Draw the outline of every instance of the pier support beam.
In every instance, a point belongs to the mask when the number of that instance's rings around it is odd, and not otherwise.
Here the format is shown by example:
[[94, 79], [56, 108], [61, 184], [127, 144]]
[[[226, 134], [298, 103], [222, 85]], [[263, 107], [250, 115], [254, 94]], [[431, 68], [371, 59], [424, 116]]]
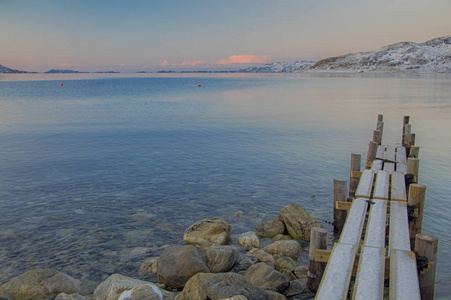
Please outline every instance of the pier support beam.
[[322, 228], [317, 227], [313, 227], [311, 230], [309, 251], [308, 262], [308, 279], [307, 286], [311, 292], [316, 293], [320, 284], [324, 271], [326, 267], [327, 263], [315, 261], [315, 254], [317, 249], [321, 249], [323, 250], [327, 249], [327, 230]]
[[409, 188], [408, 200], [409, 214], [409, 227], [412, 249], [414, 246], [416, 234], [421, 234], [424, 209], [426, 186], [421, 184], [411, 184]]
[[[406, 137], [406, 127], [409, 123], [410, 116], [404, 116], [403, 119], [402, 136], [402, 146], [407, 146]], [[408, 130], [410, 134], [410, 126], [409, 124], [408, 129]]]
[[411, 174], [413, 175], [413, 179], [412, 183], [418, 183], [419, 169], [419, 159], [417, 158], [410, 158], [410, 156], [407, 160], [407, 174]]
[[360, 178], [359, 173], [360, 175], [361, 165], [361, 155], [352, 153], [351, 156], [350, 176], [349, 185], [349, 198], [355, 198], [355, 194]]
[[336, 231], [341, 231], [343, 228], [347, 215], [347, 211], [338, 209], [338, 203], [336, 202], [347, 202], [347, 197], [348, 193], [347, 188], [347, 181], [345, 180], [334, 179], [334, 220], [333, 224]]
[[427, 269], [419, 272], [419, 283], [420, 287], [421, 299], [434, 299], [434, 290], [435, 276], [437, 261], [438, 239], [432, 236], [428, 235], [421, 234], [417, 234], [416, 237], [415, 247], [415, 251], [418, 255], [425, 256], [428, 260], [428, 265]]
[[372, 141], [370, 141], [369, 146], [366, 163], [365, 167], [366, 169], [370, 169], [373, 161], [375, 160], [377, 151], [378, 144], [376, 142]]

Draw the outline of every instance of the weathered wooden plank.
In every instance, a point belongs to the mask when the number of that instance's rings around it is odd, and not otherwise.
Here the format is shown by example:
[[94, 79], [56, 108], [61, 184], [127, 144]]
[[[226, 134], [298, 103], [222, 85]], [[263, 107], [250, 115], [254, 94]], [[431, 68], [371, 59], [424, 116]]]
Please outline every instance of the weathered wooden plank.
[[367, 246], [379, 248], [385, 248], [385, 240], [387, 212], [387, 200], [372, 200], [370, 207], [370, 211], [367, 225], [366, 230], [364, 242], [364, 246]]
[[332, 300], [347, 299], [348, 291], [357, 250], [358, 247], [350, 244], [341, 244], [339, 243], [334, 245], [331, 255], [322, 279], [315, 299], [320, 300]]
[[404, 174], [400, 172], [393, 172], [391, 175], [391, 200], [406, 201], [407, 201], [406, 190], [406, 188]]
[[390, 201], [390, 213], [389, 236], [389, 244], [390, 250], [396, 250], [411, 251], [409, 231], [408, 215], [407, 210], [407, 202], [401, 201]]
[[395, 161], [398, 163], [402, 163], [406, 164], [407, 163], [406, 152], [406, 148], [402, 146], [397, 146], [396, 149], [396, 157]]
[[397, 163], [396, 164], [396, 171], [401, 173], [406, 174], [407, 172], [407, 164], [403, 163], [399, 163], [401, 162]]
[[383, 165], [383, 161], [378, 159], [376, 160], [374, 160], [370, 169], [376, 172], [376, 171], [381, 170]]
[[357, 188], [355, 196], [357, 198], [361, 197], [366, 198], [370, 198], [373, 184], [374, 175], [374, 171], [372, 170], [365, 170], [362, 174], [361, 178], [360, 179], [359, 184]]
[[357, 300], [379, 299], [383, 299], [384, 287], [385, 259], [385, 248], [363, 247], [360, 255], [359, 264], [354, 287], [352, 299]]
[[379, 145], [377, 149], [376, 155], [376, 159], [380, 159], [383, 160], [385, 156], [385, 151], [386, 149], [384, 145]]
[[340, 243], [355, 245], [359, 244], [367, 209], [368, 203], [368, 199], [358, 198], [352, 202], [352, 206], [348, 213], [347, 219], [340, 237], [339, 242]]
[[386, 161], [395, 162], [396, 160], [396, 147], [394, 146], [386, 146], [386, 152], [385, 150], [384, 160]]
[[390, 182], [389, 173], [386, 171], [379, 170], [376, 175], [376, 181], [374, 190], [373, 195], [373, 199], [379, 199], [388, 200]]
[[385, 162], [384, 165], [383, 170], [386, 171], [391, 174], [391, 173], [395, 171], [395, 163], [387, 162]]
[[417, 269], [416, 258], [414, 252], [397, 250], [390, 250], [390, 275], [389, 298], [393, 300], [403, 299], [410, 300], [421, 300]]

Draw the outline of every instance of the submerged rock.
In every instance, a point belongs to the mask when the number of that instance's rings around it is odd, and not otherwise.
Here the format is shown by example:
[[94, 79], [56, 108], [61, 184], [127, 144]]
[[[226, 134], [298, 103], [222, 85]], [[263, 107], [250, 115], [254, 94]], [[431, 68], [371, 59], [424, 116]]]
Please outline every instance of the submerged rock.
[[15, 299], [54, 299], [58, 294], [63, 293], [71, 294], [80, 292], [80, 281], [70, 276], [53, 269], [38, 269], [29, 271], [14, 278], [0, 287], [0, 298], [3, 297]]
[[304, 208], [293, 203], [291, 203], [281, 209], [278, 217], [285, 225], [289, 234], [295, 238], [302, 239], [306, 241], [310, 241], [310, 232], [312, 227], [322, 227], [317, 221], [306, 212]]
[[200, 272], [207, 273], [211, 272], [208, 267], [207, 267], [201, 254], [194, 246], [190, 245], [184, 246], [177, 246], [166, 249], [158, 259], [157, 274], [159, 282], [161, 282], [169, 286], [177, 289], [181, 289], [191, 277]]
[[216, 217], [209, 219], [204, 219], [196, 222], [189, 227], [185, 232], [183, 238], [184, 242], [190, 244], [208, 244], [215, 243], [223, 245], [231, 242], [231, 234], [232, 228], [230, 224], [221, 218]]
[[239, 258], [239, 253], [238, 249], [232, 246], [226, 246], [214, 245], [207, 249], [206, 256], [206, 264], [209, 269], [211, 273], [225, 272], [230, 270], [235, 264]]
[[245, 250], [250, 250], [253, 248], [260, 248], [260, 242], [257, 236], [254, 232], [250, 231], [242, 234], [238, 237], [238, 244]]
[[83, 296], [79, 295], [78, 293], [72, 294], [61, 293], [54, 299], [57, 300], [86, 300], [88, 299]]
[[257, 235], [261, 237], [269, 237], [271, 238], [279, 234], [283, 234], [285, 231], [285, 226], [283, 222], [279, 220], [269, 220], [271, 221], [266, 221], [259, 224], [256, 231]]
[[142, 262], [141, 266], [140, 264], [139, 273], [142, 274], [155, 274], [157, 273], [158, 261], [158, 257], [151, 257]]
[[217, 273], [212, 276], [202, 284], [202, 288], [209, 299], [222, 299], [229, 298], [235, 296], [241, 295], [245, 297], [250, 300], [268, 300], [269, 295], [265, 290], [254, 285], [245, 277], [239, 274], [233, 273]]

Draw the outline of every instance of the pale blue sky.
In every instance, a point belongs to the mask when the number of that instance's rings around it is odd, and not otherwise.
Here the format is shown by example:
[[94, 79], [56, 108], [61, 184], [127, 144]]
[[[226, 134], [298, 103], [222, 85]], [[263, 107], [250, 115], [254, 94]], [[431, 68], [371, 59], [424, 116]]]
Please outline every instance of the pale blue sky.
[[234, 69], [245, 66], [244, 62], [265, 62], [305, 60], [315, 60], [349, 53], [374, 50], [383, 46], [401, 41], [423, 42], [439, 36], [451, 35], [451, 0], [445, 0], [264, 0], [205, 0], [201, 1], [175, 0], [144, 1], [46, 0], [0, 0], [0, 64], [17, 69], [33, 71], [46, 71], [52, 68], [64, 68], [85, 71], [113, 70], [120, 71], [153, 71], [161, 69]]

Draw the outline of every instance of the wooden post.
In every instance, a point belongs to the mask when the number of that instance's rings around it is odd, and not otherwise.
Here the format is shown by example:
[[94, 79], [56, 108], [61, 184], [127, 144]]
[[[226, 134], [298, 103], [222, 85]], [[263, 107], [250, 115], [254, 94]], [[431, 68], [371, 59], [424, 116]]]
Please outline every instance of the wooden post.
[[384, 126], [383, 120], [383, 116], [382, 114], [378, 114], [377, 125], [376, 130], [379, 131], [380, 131], [380, 138], [378, 142], [379, 144], [380, 145], [382, 141], [383, 131], [383, 124]]
[[403, 146], [408, 147], [408, 144], [409, 136], [411, 133], [411, 126], [410, 124], [406, 124], [404, 127], [403, 144]]
[[408, 157], [417, 158], [419, 158], [419, 153], [420, 147], [418, 146], [411, 146], [410, 149], [410, 154], [409, 152]]
[[408, 116], [404, 116], [403, 119], [402, 136], [402, 146], [406, 146], [405, 137], [406, 132], [405, 131], [406, 125], [410, 123], [409, 122], [410, 117]]
[[421, 184], [411, 184], [409, 190], [408, 198], [409, 216], [409, 224], [410, 236], [412, 248], [415, 242], [416, 235], [421, 233], [424, 208], [426, 188], [426, 186]]
[[418, 183], [419, 167], [419, 159], [417, 158], [410, 158], [410, 156], [407, 160], [407, 174], [413, 174], [413, 179], [412, 183]]
[[415, 145], [415, 133], [410, 133], [408, 137], [408, 147], [411, 147]]
[[420, 287], [421, 299], [434, 299], [434, 291], [435, 275], [437, 262], [438, 240], [437, 238], [427, 235], [421, 234], [417, 234], [416, 237], [415, 248], [415, 252], [421, 256], [425, 256], [428, 260], [428, 266], [426, 271], [420, 271], [419, 275], [419, 283]]
[[380, 145], [381, 137], [381, 132], [377, 130], [374, 130], [373, 133], [373, 142], [378, 143], [376, 144]]
[[343, 229], [346, 219], [347, 215], [347, 211], [345, 210], [339, 210], [337, 207], [337, 202], [347, 202], [347, 194], [348, 196], [347, 187], [347, 181], [345, 180], [334, 179], [334, 220], [333, 224], [335, 230], [340, 231]]
[[309, 248], [308, 265], [308, 279], [307, 286], [311, 292], [316, 293], [320, 284], [324, 271], [326, 267], [327, 263], [323, 262], [319, 262], [315, 261], [315, 254], [317, 249], [327, 249], [327, 230], [322, 228], [316, 227], [312, 227], [311, 229], [310, 244]]
[[376, 157], [377, 149], [378, 145], [376, 142], [372, 141], [370, 141], [369, 146], [366, 163], [366, 169], [370, 169], [372, 164], [372, 163]]
[[355, 194], [360, 178], [361, 177], [356, 175], [360, 173], [361, 167], [361, 155], [359, 154], [351, 154], [351, 165], [350, 170], [349, 191], [349, 197], [351, 198], [355, 198]]

